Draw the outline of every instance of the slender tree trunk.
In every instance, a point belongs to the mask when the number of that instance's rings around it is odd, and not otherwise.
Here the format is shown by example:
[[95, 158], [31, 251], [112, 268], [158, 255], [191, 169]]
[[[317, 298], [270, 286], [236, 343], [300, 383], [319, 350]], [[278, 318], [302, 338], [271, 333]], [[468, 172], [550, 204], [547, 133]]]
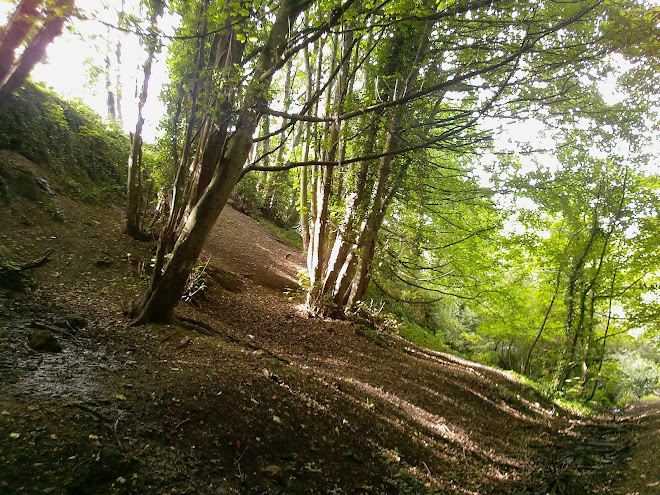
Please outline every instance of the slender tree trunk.
[[[173, 237], [177, 226], [183, 217], [186, 206], [186, 181], [188, 174], [189, 158], [190, 160], [194, 132], [198, 122], [197, 114], [199, 105], [200, 78], [196, 77], [193, 81], [190, 98], [190, 107], [184, 137], [183, 146], [179, 160], [172, 189], [169, 215], [160, 235], [156, 257], [154, 273], [157, 278], [160, 273], [164, 262], [164, 256], [169, 252], [173, 242]], [[209, 0], [204, 0], [200, 7], [200, 19], [198, 27], [199, 35], [195, 66], [195, 74], [200, 75], [204, 67], [205, 55], [205, 39], [207, 35], [207, 23], [206, 16], [209, 6]]]
[[582, 253], [573, 266], [568, 284], [566, 320], [565, 326], [566, 334], [570, 340], [567, 347], [563, 361], [559, 366], [559, 370], [555, 386], [556, 390], [561, 390], [569, 376], [570, 372], [574, 367], [574, 361], [580, 336], [580, 318], [576, 321], [576, 306], [580, 307], [578, 296], [578, 292], [580, 281], [584, 276], [583, 269], [584, 265], [596, 239], [599, 230], [598, 223], [598, 214], [596, 210], [594, 217], [588, 240]]
[[[116, 115], [117, 121], [121, 124], [123, 123], [122, 104], [122, 90], [121, 71], [122, 47], [121, 32], [119, 32], [115, 54], [117, 67], [115, 83], [116, 101]], [[124, 23], [125, 12], [124, 11], [125, 4], [124, 0], [121, 0], [121, 4], [120, 11], [118, 15], [119, 26], [122, 27]]]
[[112, 121], [116, 121], [116, 101], [112, 86], [112, 64], [110, 55], [111, 49], [111, 28], [108, 26], [106, 30], [106, 51], [104, 60], [105, 64], [105, 79], [106, 101], [107, 115]]
[[[308, 254], [310, 247], [311, 238], [310, 225], [310, 218], [314, 218], [316, 214], [316, 196], [314, 192], [312, 194], [311, 203], [308, 199], [309, 179], [310, 171], [309, 167], [305, 166], [301, 170], [300, 205], [300, 214], [301, 234], [304, 251]], [[318, 92], [320, 85], [320, 70], [316, 71], [316, 80], [312, 71], [308, 47], [304, 47], [304, 61], [307, 78], [306, 101], [310, 100], [313, 92]], [[308, 162], [312, 143], [312, 127], [310, 121], [305, 124], [305, 141], [303, 155], [303, 160]], [[320, 41], [316, 43], [315, 53], [318, 61], [320, 61], [322, 48], [322, 44]], [[312, 114], [316, 116], [318, 113], [318, 101], [313, 105]], [[312, 179], [312, 191], [314, 191], [313, 184]], [[319, 70], [321, 66], [319, 62], [318, 66]]]
[[262, 50], [250, 84], [247, 89], [236, 127], [223, 153], [210, 183], [189, 215], [172, 251], [171, 256], [162, 273], [153, 279], [150, 288], [136, 307], [136, 324], [154, 321], [172, 321], [174, 309], [183, 293], [187, 279], [195, 264], [207, 237], [240, 177], [244, 165], [247, 160], [253, 140], [253, 135], [257, 127], [261, 115], [259, 109], [272, 80], [272, 72], [282, 53], [291, 28], [300, 12], [310, 5], [298, 0], [282, 0], [268, 39]]
[[532, 354], [537, 344], [541, 337], [546, 325], [559, 292], [562, 272], [560, 268], [557, 272], [557, 276], [555, 282], [555, 289], [549, 305], [545, 313], [543, 321], [536, 336], [529, 349], [526, 355], [524, 363], [521, 371], [523, 374], [527, 374], [529, 370], [529, 366]]
[[162, 14], [162, 10], [156, 10], [152, 13], [150, 29], [154, 36], [149, 42], [147, 49], [147, 58], [145, 62], [143, 72], [144, 76], [143, 83], [138, 103], [138, 113], [135, 133], [131, 135], [131, 142], [128, 165], [127, 194], [126, 221], [125, 232], [133, 238], [142, 239], [146, 237], [140, 227], [140, 207], [139, 203], [140, 191], [139, 184], [142, 170], [142, 131], [144, 123], [143, 110], [147, 100], [149, 83], [151, 75], [153, 62], [158, 46], [158, 42], [155, 36], [158, 17]]
[[[308, 252], [308, 273], [310, 280], [310, 286], [307, 299], [308, 306], [316, 308], [323, 306], [323, 279], [329, 257], [328, 248], [330, 240], [329, 222], [330, 200], [333, 190], [334, 166], [330, 165], [323, 168], [318, 167], [317, 174], [323, 180], [317, 180], [316, 207], [316, 215], [313, 219], [313, 236], [311, 240], [311, 248]], [[349, 57], [343, 57], [339, 79], [335, 85], [329, 83], [326, 94], [326, 116], [335, 111], [340, 113], [343, 107], [342, 86], [346, 84], [347, 68]], [[331, 162], [336, 160], [341, 130], [340, 122], [332, 122], [326, 128], [326, 146], [323, 155], [323, 160]], [[330, 66], [332, 72], [337, 66], [337, 55], [338, 47], [337, 38], [334, 38]]]
[[[360, 189], [355, 192], [358, 196], [353, 196], [353, 201], [361, 206], [356, 208], [352, 205], [347, 210], [347, 216], [364, 213], [357, 240], [349, 243], [348, 238], [357, 223], [359, 216], [344, 221], [345, 226], [334, 240], [334, 245], [330, 254], [324, 244], [333, 240], [334, 235], [318, 230], [325, 235], [317, 241], [322, 248], [318, 253], [310, 250], [310, 255], [317, 257], [322, 254], [326, 258], [307, 260], [310, 271], [324, 266], [323, 281], [320, 273], [310, 274], [311, 286], [307, 304], [322, 304], [324, 300], [331, 300], [337, 311], [345, 311], [364, 297], [371, 277], [371, 271], [377, 243], [377, 237], [391, 200], [406, 174], [407, 165], [403, 162], [392, 175], [393, 155], [379, 159], [373, 192], [369, 194]], [[401, 69], [408, 72], [398, 81], [405, 90], [410, 90], [415, 82], [428, 45], [428, 36], [432, 24], [430, 22], [412, 39], [402, 32], [396, 32], [390, 46], [390, 56], [380, 70], [386, 73], [401, 74]], [[389, 113], [389, 122], [381, 148], [386, 154], [395, 150], [398, 144], [400, 131], [406, 109], [402, 106]], [[418, 51], [407, 63], [400, 56], [411, 41], [418, 44]], [[330, 142], [334, 145], [332, 162], [341, 151], [341, 146], [338, 142], [339, 134], [333, 135], [330, 127]], [[357, 184], [365, 184], [367, 171], [361, 168]], [[349, 78], [346, 73], [340, 80], [344, 85], [338, 94], [348, 87]], [[387, 99], [399, 97], [392, 88], [392, 94], [382, 93]], [[345, 38], [344, 52], [351, 43]], [[350, 63], [345, 68], [347, 74]]]
[[[301, 234], [303, 246], [303, 250], [306, 254], [308, 250], [310, 241], [309, 216], [308, 187], [308, 178], [309, 174], [308, 167], [301, 167], [300, 174], [300, 216]], [[309, 133], [306, 133], [307, 137], [304, 146], [303, 161], [308, 161], [309, 157], [310, 141]]]
[[592, 400], [597, 389], [600, 375], [604, 360], [609, 332], [612, 316], [615, 281], [617, 277], [617, 271], [615, 268], [612, 278], [610, 289], [608, 308], [608, 313], [605, 331], [604, 331], [602, 348], [599, 357], [597, 370], [595, 374], [593, 387], [590, 394], [585, 400], [588, 402]]

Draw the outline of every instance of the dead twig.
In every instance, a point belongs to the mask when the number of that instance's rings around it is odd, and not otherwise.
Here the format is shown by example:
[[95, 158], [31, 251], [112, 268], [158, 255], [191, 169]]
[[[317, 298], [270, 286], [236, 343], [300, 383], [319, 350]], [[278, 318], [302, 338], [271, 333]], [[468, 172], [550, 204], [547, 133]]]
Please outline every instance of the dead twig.
[[175, 430], [176, 428], [177, 430], [184, 424], [190, 421], [191, 418], [189, 417], [180, 422], [175, 426]]
[[117, 429], [120, 418], [118, 417], [114, 422], [109, 418], [104, 415], [93, 408], [80, 403], [69, 403], [65, 405], [68, 407], [74, 407], [80, 409], [93, 415], [99, 420], [101, 420], [112, 433], [120, 451], [125, 452], [123, 445], [117, 433]]
[[93, 415], [98, 419], [103, 421], [109, 424], [113, 424], [113, 421], [99, 412], [93, 408], [80, 403], [69, 403], [65, 405], [68, 407], [74, 407], [80, 409], [89, 413]]

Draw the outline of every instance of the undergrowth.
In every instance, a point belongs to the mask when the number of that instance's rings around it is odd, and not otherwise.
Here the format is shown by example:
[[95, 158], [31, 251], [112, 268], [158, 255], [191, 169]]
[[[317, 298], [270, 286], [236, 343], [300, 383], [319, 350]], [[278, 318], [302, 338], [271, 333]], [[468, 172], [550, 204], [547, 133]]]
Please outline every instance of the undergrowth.
[[60, 173], [65, 188], [71, 193], [88, 202], [100, 202], [123, 191], [126, 178], [126, 169], [130, 143], [129, 138], [118, 126], [110, 125], [80, 101], [65, 101], [44, 86], [28, 83], [21, 91], [10, 97], [0, 116], [0, 148], [15, 151], [40, 166], [47, 166]]
[[303, 251], [303, 246], [300, 234], [295, 230], [290, 228], [282, 227], [271, 221], [266, 219], [257, 214], [256, 219], [263, 225], [278, 236], [282, 241], [295, 247], [302, 251]]

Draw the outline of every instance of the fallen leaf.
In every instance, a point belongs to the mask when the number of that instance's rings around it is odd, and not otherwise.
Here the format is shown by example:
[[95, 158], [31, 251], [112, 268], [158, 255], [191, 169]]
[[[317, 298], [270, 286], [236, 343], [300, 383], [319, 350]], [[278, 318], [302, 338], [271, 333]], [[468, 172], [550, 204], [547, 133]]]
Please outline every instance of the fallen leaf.
[[124, 401], [125, 399], [126, 401], [126, 396], [122, 394], [116, 394], [115, 397], [116, 399]]
[[10, 437], [16, 439], [20, 437], [20, 433], [15, 432], [11, 432], [13, 433], [10, 433]]
[[276, 423], [281, 424], [282, 422], [280, 418], [274, 414], [273, 419]]

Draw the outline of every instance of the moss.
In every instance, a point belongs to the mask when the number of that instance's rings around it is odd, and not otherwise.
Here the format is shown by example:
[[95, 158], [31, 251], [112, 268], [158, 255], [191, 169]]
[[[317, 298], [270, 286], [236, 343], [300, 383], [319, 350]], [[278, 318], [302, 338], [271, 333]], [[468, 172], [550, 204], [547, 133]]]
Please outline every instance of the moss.
[[62, 352], [62, 347], [50, 330], [38, 329], [31, 334], [28, 343], [29, 346], [36, 351], [41, 352], [57, 353]]
[[[99, 116], [79, 101], [65, 101], [50, 91], [29, 82], [21, 92], [11, 97], [0, 116], [0, 149], [15, 151], [40, 166], [45, 166], [57, 172], [68, 186], [66, 192], [93, 201], [104, 201], [109, 193], [115, 195], [124, 188], [130, 142], [128, 137], [119, 128], [109, 125]], [[33, 189], [26, 189], [29, 195], [33, 193]]]

